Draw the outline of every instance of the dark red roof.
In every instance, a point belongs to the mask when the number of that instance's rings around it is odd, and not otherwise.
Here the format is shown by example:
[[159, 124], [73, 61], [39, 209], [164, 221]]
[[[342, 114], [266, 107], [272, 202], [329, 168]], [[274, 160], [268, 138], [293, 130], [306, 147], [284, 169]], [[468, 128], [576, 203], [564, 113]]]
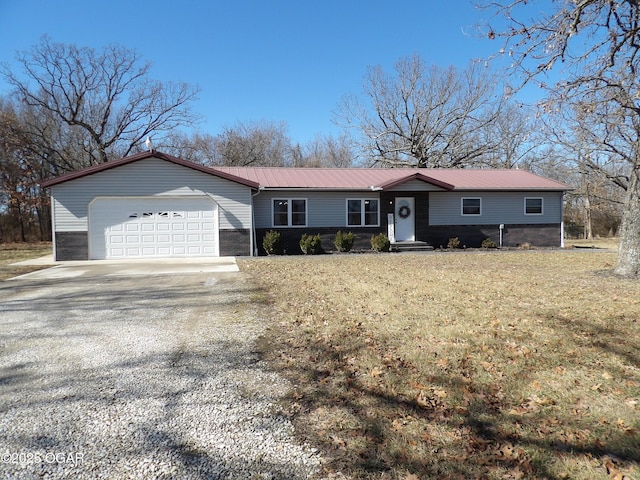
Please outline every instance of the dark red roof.
[[511, 169], [500, 170], [496, 169], [437, 169], [323, 168], [239, 167], [216, 167], [217, 170], [253, 181], [266, 189], [283, 189], [288, 188], [346, 190], [388, 189], [415, 179], [429, 183], [447, 190], [540, 190], [561, 191], [572, 190], [570, 186], [523, 170]]
[[152, 150], [133, 155], [93, 166], [77, 171], [68, 173], [45, 181], [41, 183], [41, 187], [46, 188], [72, 180], [90, 175], [149, 158], [156, 158], [222, 178], [257, 189], [259, 185], [245, 178], [237, 177], [225, 172], [209, 168], [199, 164], [181, 159], [176, 157]]

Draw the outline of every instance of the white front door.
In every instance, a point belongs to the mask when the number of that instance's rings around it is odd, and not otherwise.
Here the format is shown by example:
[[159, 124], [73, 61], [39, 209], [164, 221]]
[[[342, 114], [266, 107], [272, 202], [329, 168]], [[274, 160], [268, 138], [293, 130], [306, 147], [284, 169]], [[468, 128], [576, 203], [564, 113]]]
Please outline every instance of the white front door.
[[395, 238], [396, 242], [407, 241], [415, 241], [415, 201], [414, 197], [396, 197], [395, 202]]

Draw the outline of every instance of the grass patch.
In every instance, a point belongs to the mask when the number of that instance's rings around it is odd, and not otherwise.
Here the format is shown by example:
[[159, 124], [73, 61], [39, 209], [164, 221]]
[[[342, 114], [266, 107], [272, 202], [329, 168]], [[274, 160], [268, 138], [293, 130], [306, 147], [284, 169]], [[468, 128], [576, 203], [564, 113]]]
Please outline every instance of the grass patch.
[[297, 432], [307, 441], [320, 448], [329, 460], [326, 473], [340, 471], [352, 478], [401, 479], [426, 478], [564, 478], [579, 479], [640, 478], [640, 283], [610, 275], [616, 254], [587, 251], [542, 252], [445, 255], [371, 255], [264, 258], [238, 261], [243, 271], [250, 273], [270, 298], [272, 319], [260, 347], [265, 358], [296, 385], [291, 395]]
[[48, 267], [45, 266], [12, 266], [13, 263], [19, 262], [44, 256], [52, 253], [52, 246], [50, 242], [40, 242], [36, 243], [14, 243], [0, 244], [0, 281]]

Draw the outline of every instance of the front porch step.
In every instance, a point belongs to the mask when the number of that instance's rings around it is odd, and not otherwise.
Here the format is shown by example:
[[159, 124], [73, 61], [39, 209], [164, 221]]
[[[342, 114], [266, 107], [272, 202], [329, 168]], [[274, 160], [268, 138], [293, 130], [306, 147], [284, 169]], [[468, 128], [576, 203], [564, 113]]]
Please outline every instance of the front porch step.
[[410, 252], [421, 251], [433, 251], [434, 247], [425, 242], [421, 241], [402, 241], [400, 242], [392, 242], [390, 248], [391, 251], [398, 252], [405, 252], [412, 251]]

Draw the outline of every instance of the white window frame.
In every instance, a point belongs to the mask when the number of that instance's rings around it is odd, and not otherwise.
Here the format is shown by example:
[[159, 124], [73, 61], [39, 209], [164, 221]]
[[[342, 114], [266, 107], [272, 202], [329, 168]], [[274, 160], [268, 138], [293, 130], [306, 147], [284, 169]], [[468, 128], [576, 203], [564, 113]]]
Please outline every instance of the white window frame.
[[[544, 198], [542, 197], [525, 197], [524, 202], [524, 214], [528, 216], [531, 215], [535, 215], [539, 216], [544, 214]], [[540, 200], [540, 212], [538, 213], [531, 213], [527, 212], [527, 201], [530, 200]]]
[[[461, 215], [464, 216], [482, 216], [482, 198], [480, 197], [462, 197], [461, 200]], [[465, 200], [478, 200], [479, 202], [479, 213], [466, 213], [464, 212], [465, 208]]]
[[[371, 197], [353, 197], [351, 198], [347, 198], [345, 202], [346, 212], [345, 225], [349, 227], [380, 227], [380, 199]], [[365, 209], [365, 201], [377, 201], [376, 224], [366, 224], [365, 221], [366, 214]], [[360, 224], [349, 224], [349, 201], [360, 201]]]
[[[272, 228], [304, 228], [308, 226], [308, 202], [307, 198], [291, 197], [287, 198], [279, 197], [275, 198], [274, 196], [271, 201], [271, 212]], [[293, 213], [291, 208], [293, 201], [305, 201], [305, 221], [304, 225], [292, 225], [292, 219]], [[278, 201], [286, 201], [288, 205], [287, 214], [287, 225], [275, 225], [275, 211], [274, 204]]]

